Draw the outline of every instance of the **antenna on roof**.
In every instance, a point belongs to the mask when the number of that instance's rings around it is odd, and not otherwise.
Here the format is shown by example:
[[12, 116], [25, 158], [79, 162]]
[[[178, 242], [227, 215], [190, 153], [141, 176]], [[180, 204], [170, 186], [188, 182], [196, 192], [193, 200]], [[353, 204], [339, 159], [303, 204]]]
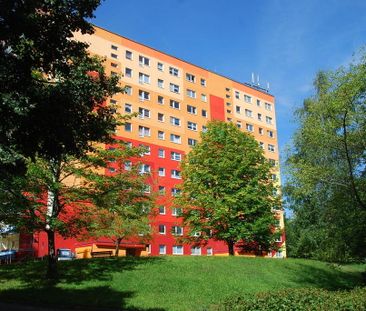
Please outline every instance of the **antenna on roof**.
[[260, 86], [259, 74], [257, 74], [257, 86]]
[[252, 72], [252, 84], [254, 84], [254, 72]]
[[269, 91], [270, 87], [270, 85], [268, 81], [267, 83], [267, 93]]

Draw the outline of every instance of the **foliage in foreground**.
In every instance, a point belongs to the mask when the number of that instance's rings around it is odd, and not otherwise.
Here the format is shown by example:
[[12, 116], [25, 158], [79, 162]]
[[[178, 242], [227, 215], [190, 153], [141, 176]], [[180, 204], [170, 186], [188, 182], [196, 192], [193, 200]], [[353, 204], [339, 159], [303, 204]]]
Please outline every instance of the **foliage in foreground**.
[[305, 289], [289, 289], [271, 292], [259, 293], [253, 296], [238, 296], [228, 299], [220, 305], [212, 308], [212, 310], [223, 311], [225, 310], [230, 311], [257, 311], [255, 310], [271, 311], [275, 310], [288, 311], [297, 310], [302, 311], [361, 311], [366, 310], [366, 288], [358, 288], [348, 291], [331, 291], [315, 288], [307, 288]]
[[276, 233], [274, 235], [275, 219], [272, 209], [278, 209], [278, 199], [273, 195], [275, 188], [272, 180], [269, 161], [264, 157], [263, 151], [253, 137], [240, 131], [235, 125], [217, 121], [209, 123], [206, 132], [201, 134], [201, 141], [191, 151], [182, 163], [182, 194], [176, 202], [183, 207], [183, 216], [184, 224], [190, 228], [191, 239], [195, 242], [205, 241], [210, 238], [226, 242], [230, 255], [234, 255], [234, 243], [243, 242], [246, 247], [252, 246], [251, 250], [259, 253], [268, 251], [275, 246]]
[[314, 96], [305, 100], [303, 105], [296, 113], [299, 124], [299, 128], [293, 137], [293, 146], [287, 159], [287, 183], [284, 189], [289, 201], [289, 206], [294, 212], [294, 219], [287, 223], [289, 256], [321, 259], [328, 261], [338, 261], [363, 260], [366, 256], [366, 100], [366, 55], [364, 54], [357, 63], [353, 63], [347, 68], [341, 68], [335, 71], [321, 72], [317, 75], [314, 84], [316, 92]]

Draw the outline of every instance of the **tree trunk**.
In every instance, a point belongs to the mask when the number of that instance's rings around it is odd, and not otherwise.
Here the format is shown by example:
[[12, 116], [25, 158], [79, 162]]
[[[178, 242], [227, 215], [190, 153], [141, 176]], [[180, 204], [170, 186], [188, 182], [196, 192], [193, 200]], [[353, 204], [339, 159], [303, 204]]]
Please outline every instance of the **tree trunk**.
[[47, 229], [48, 245], [48, 263], [47, 278], [52, 279], [57, 279], [58, 275], [57, 266], [57, 262], [55, 246], [55, 234], [53, 230], [49, 229], [48, 231]]
[[119, 253], [120, 243], [122, 240], [122, 238], [118, 238], [116, 241], [115, 254], [115, 258], [118, 258]]
[[226, 241], [226, 242], [228, 246], [229, 255], [232, 256], [234, 256], [235, 255], [234, 250], [234, 244], [236, 244], [232, 241]]

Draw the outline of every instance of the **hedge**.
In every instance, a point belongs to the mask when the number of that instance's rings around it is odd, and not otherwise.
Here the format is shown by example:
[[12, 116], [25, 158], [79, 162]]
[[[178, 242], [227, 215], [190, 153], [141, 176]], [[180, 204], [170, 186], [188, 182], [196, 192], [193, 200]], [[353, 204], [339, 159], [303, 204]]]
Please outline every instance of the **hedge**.
[[211, 310], [224, 311], [250, 311], [254, 310], [273, 311], [288, 311], [292, 310], [307, 311], [362, 311], [366, 310], [366, 287], [353, 289], [349, 291], [330, 291], [322, 289], [313, 288], [299, 289], [289, 289], [278, 291], [259, 293], [252, 296], [247, 295], [230, 297], [218, 305], [212, 306]]

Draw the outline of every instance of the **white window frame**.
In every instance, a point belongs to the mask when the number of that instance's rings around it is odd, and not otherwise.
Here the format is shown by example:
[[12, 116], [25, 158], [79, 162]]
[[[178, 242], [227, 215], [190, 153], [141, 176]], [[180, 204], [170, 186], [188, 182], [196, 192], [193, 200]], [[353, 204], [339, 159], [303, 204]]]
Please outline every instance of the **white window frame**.
[[132, 60], [133, 58], [133, 52], [132, 52], [128, 50], [126, 50], [125, 53], [125, 58], [129, 60]]
[[139, 91], [139, 100], [141, 101], [145, 101], [150, 100], [150, 93], [146, 91], [140, 90]]
[[141, 126], [140, 124], [139, 129], [139, 137], [150, 137], [151, 135], [151, 129], [149, 127]]
[[179, 69], [175, 67], [169, 66], [169, 74], [176, 77], [179, 77], [179, 73], [180, 73]]
[[172, 226], [171, 233], [172, 231], [172, 235], [177, 236], [183, 236], [184, 230], [182, 226], [180, 226], [174, 225], [176, 226]]
[[192, 83], [195, 83], [195, 75], [188, 73], [186, 73], [186, 80]]
[[184, 255], [184, 249], [182, 245], [174, 245], [172, 250], [172, 254], [175, 255]]
[[146, 118], [150, 118], [151, 113], [149, 109], [141, 107], [139, 107], [139, 118], [142, 119]]
[[193, 131], [197, 131], [197, 123], [189, 121], [187, 123], [187, 127], [188, 129]]
[[176, 161], [181, 161], [182, 157], [182, 154], [177, 152], [171, 151], [171, 160]]
[[[180, 207], [173, 207], [172, 210], [172, 216], [176, 216], [178, 217], [182, 215], [182, 208]], [[179, 210], [180, 212], [177, 211]]]
[[166, 207], [164, 205], [160, 205], [158, 208], [159, 214], [161, 215], [165, 215], [166, 213]]
[[253, 113], [252, 110], [246, 109], [245, 110], [245, 115], [248, 117], [252, 118], [253, 117]]
[[144, 73], [140, 72], [139, 73], [139, 83], [142, 84], [150, 84], [150, 76]]
[[[158, 230], [159, 234], [164, 235], [166, 234], [166, 226], [165, 225], [159, 224], [158, 226]], [[163, 230], [162, 231], [160, 230], [162, 227]]]
[[201, 247], [197, 246], [192, 246], [191, 249], [191, 255], [194, 256], [201, 256]]
[[181, 120], [179, 118], [172, 116], [170, 116], [170, 124], [174, 126], [181, 126]]
[[176, 134], [171, 133], [170, 136], [170, 141], [177, 144], [181, 144], [181, 136]]
[[163, 140], [165, 140], [165, 132], [160, 130], [158, 130], [158, 139]]
[[187, 96], [191, 98], [194, 98], [195, 100], [196, 96], [196, 91], [189, 89], [187, 89], [186, 92]]
[[172, 83], [170, 83], [170, 87], [169, 88], [171, 92], [178, 94], [180, 93], [180, 86], [176, 84]]
[[132, 78], [133, 72], [133, 70], [131, 68], [125, 67], [125, 77]]
[[161, 167], [159, 167], [158, 170], [158, 176], [163, 177], [165, 177], [165, 172], [166, 172], [165, 168]]
[[165, 158], [165, 150], [163, 149], [158, 149], [158, 158]]
[[157, 63], [157, 68], [158, 70], [163, 72], [164, 70], [164, 64], [160, 62]]
[[166, 245], [159, 245], [159, 255], [166, 255]]
[[171, 178], [176, 179], [181, 179], [181, 172], [179, 170], [173, 169], [171, 171]]
[[191, 105], [187, 105], [187, 111], [188, 113], [196, 115], [197, 113], [197, 107]]
[[170, 100], [170, 107], [174, 109], [180, 110], [180, 102], [179, 102], [175, 100]]
[[164, 80], [160, 79], [159, 78], [157, 83], [158, 87], [163, 89], [164, 87]]
[[147, 57], [140, 55], [139, 56], [139, 65], [141, 66], [145, 66], [149, 67], [150, 65], [150, 59]]

